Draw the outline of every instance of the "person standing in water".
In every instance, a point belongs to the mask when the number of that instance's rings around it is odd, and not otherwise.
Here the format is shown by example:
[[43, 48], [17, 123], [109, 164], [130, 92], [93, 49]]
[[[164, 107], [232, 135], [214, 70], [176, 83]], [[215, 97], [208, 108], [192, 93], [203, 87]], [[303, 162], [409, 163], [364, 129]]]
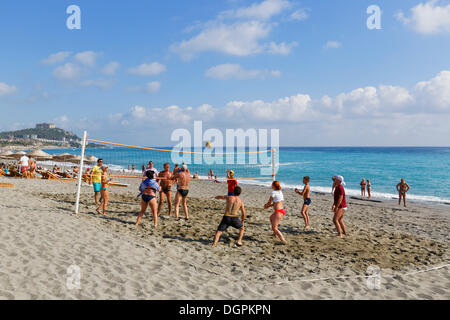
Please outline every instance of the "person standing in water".
[[[239, 229], [239, 237], [236, 243], [237, 246], [242, 246], [242, 241], [244, 234], [245, 230], [244, 226], [245, 216], [245, 210], [243, 201], [239, 197], [242, 191], [240, 187], [236, 186], [233, 191], [233, 195], [221, 196], [217, 196], [216, 199], [222, 200], [226, 200], [226, 204], [225, 213], [216, 233], [214, 238], [213, 247], [216, 247], [221, 235], [231, 226], [234, 228]], [[239, 220], [238, 212], [241, 211], [241, 219]]]
[[339, 237], [342, 238], [342, 234], [347, 235], [346, 228], [345, 223], [344, 225], [343, 219], [344, 215], [348, 208], [347, 208], [345, 192], [344, 187], [345, 184], [343, 176], [336, 176], [335, 182], [336, 186], [334, 194], [334, 202], [332, 207], [332, 211], [334, 212], [333, 222], [336, 228]]
[[365, 196], [366, 188], [366, 182], [364, 178], [363, 177], [361, 183], [360, 181], [361, 193], [361, 197], [364, 197]]
[[310, 227], [309, 223], [310, 223], [308, 212], [309, 210], [309, 206], [311, 205], [310, 190], [309, 181], [310, 183], [310, 178], [306, 175], [303, 179], [304, 187], [302, 192], [301, 192], [297, 189], [295, 189], [295, 192], [300, 195], [303, 196], [304, 202], [303, 207], [302, 205], [301, 213], [305, 222], [305, 230], [308, 230]]
[[371, 197], [371, 183], [369, 179], [367, 179], [367, 189], [368, 199], [372, 198]]
[[402, 197], [403, 199], [404, 207], [406, 207], [406, 193], [410, 190], [410, 186], [406, 183], [404, 179], [402, 178], [400, 182], [400, 183], [397, 184], [396, 188], [399, 193], [399, 201], [398, 203], [400, 207], [401, 203]]
[[269, 209], [267, 208], [273, 207], [274, 211], [270, 218], [273, 234], [274, 237], [278, 237], [283, 244], [286, 244], [287, 242], [282, 234], [278, 229], [280, 223], [282, 219], [286, 213], [283, 204], [284, 198], [281, 187], [280, 182], [274, 181], [272, 184], [273, 191], [268, 201], [264, 207], [264, 209]]

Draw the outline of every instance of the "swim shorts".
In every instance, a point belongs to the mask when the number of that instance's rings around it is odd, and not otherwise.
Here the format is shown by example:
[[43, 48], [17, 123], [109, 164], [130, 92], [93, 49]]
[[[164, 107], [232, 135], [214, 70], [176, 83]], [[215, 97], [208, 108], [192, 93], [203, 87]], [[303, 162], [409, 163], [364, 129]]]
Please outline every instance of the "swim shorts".
[[99, 183], [93, 182], [94, 193], [95, 192], [100, 192], [101, 188], [101, 183]]
[[311, 198], [308, 198], [304, 200], [304, 204], [309, 206], [312, 202]]
[[240, 217], [234, 217], [224, 216], [217, 230], [223, 232], [227, 230], [230, 226], [234, 228], [239, 229], [243, 227], [242, 223], [239, 218]]
[[189, 190], [183, 189], [179, 189], [178, 191], [183, 198], [187, 197], [187, 196], [189, 192]]

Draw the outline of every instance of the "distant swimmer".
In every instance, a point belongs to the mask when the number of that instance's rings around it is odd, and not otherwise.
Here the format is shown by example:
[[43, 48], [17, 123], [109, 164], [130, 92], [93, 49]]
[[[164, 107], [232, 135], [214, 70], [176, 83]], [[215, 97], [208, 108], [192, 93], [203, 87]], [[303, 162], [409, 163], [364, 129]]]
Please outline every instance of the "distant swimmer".
[[176, 180], [177, 184], [177, 192], [175, 198], [175, 216], [177, 221], [180, 220], [179, 215], [179, 206], [181, 202], [185, 215], [185, 219], [189, 221], [189, 217], [187, 205], [187, 199], [189, 191], [190, 182], [191, 178], [189, 169], [188, 169], [186, 164], [183, 164], [179, 172], [175, 174], [172, 178], [172, 180]]
[[345, 192], [344, 187], [345, 184], [343, 176], [336, 176], [335, 182], [336, 184], [334, 195], [334, 202], [332, 207], [332, 211], [334, 212], [333, 222], [336, 228], [339, 237], [342, 238], [342, 234], [347, 235], [346, 228], [345, 223], [344, 225], [343, 219], [344, 215], [348, 208], [347, 208]]
[[[242, 246], [242, 241], [244, 234], [245, 230], [244, 223], [246, 214], [245, 213], [245, 209], [243, 201], [239, 197], [242, 191], [240, 187], [236, 186], [233, 191], [233, 195], [221, 196], [217, 196], [216, 199], [222, 200], [226, 200], [226, 204], [225, 213], [219, 226], [214, 238], [213, 247], [216, 247], [217, 244], [223, 232], [224, 232], [231, 226], [236, 229], [239, 229], [239, 237], [236, 243], [237, 246]], [[241, 220], [239, 217], [238, 212], [241, 211]]]
[[366, 181], [363, 177], [361, 183], [360, 181], [361, 193], [361, 197], [364, 197], [365, 196], [366, 188]]
[[264, 207], [264, 209], [269, 209], [267, 208], [273, 207], [274, 211], [270, 218], [270, 220], [274, 237], [278, 237], [283, 244], [286, 244], [287, 242], [280, 231], [278, 229], [279, 224], [286, 213], [283, 204], [284, 198], [283, 194], [281, 190], [282, 189], [280, 184], [278, 181], [274, 181], [272, 184], [273, 191], [268, 201]]
[[400, 207], [401, 203], [401, 201], [403, 197], [404, 207], [406, 207], [406, 193], [410, 190], [410, 186], [406, 183], [404, 179], [402, 178], [400, 182], [400, 183], [397, 184], [396, 188], [399, 193], [399, 201], [398, 203]]
[[312, 201], [310, 197], [310, 184], [309, 186], [310, 179], [307, 175], [303, 178], [303, 182], [304, 186], [302, 193], [297, 189], [295, 189], [295, 192], [302, 196], [303, 196], [304, 202], [303, 207], [302, 205], [301, 213], [305, 222], [305, 230], [308, 230], [310, 227], [310, 221], [308, 213], [309, 209], [309, 205], [310, 206]]
[[171, 191], [173, 180], [171, 180], [171, 179], [173, 175], [172, 171], [170, 171], [170, 164], [165, 162], [164, 167], [164, 171], [159, 172], [158, 178], [162, 178], [159, 181], [161, 187], [160, 194], [158, 209], [158, 216], [160, 216], [160, 213], [162, 205], [163, 205], [165, 196], [167, 197], [169, 216], [170, 217], [172, 213], [172, 206]]
[[371, 183], [369, 179], [367, 179], [367, 191], [368, 197], [370, 200], [371, 196]]
[[154, 227], [156, 228], [158, 226], [157, 203], [156, 199], [157, 193], [160, 189], [160, 187], [155, 178], [153, 171], [147, 171], [145, 180], [141, 182], [139, 189], [141, 198], [141, 210], [139, 214], [137, 219], [136, 226], [139, 226], [140, 222], [149, 205], [152, 211]]

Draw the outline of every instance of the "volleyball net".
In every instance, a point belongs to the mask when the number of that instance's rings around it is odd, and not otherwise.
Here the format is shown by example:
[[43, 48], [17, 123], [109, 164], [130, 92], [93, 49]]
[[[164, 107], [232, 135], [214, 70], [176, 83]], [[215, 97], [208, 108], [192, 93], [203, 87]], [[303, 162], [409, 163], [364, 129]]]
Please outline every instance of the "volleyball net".
[[[278, 155], [277, 150], [266, 146], [245, 147], [225, 146], [215, 146], [209, 143], [203, 147], [177, 146], [170, 148], [160, 148], [136, 146], [90, 138], [84, 132], [81, 154], [80, 169], [86, 176], [96, 163], [96, 159], [103, 159], [103, 165], [107, 166], [111, 177], [115, 182], [124, 184], [137, 179], [141, 180], [151, 161], [154, 168], [159, 171], [164, 171], [164, 164], [170, 164], [170, 171], [185, 164], [190, 172], [192, 181], [225, 181], [229, 179], [227, 172], [231, 170], [234, 172], [234, 177], [240, 181], [254, 184], [275, 179], [278, 161]], [[79, 174], [76, 212], [78, 212], [81, 182], [81, 176]]]

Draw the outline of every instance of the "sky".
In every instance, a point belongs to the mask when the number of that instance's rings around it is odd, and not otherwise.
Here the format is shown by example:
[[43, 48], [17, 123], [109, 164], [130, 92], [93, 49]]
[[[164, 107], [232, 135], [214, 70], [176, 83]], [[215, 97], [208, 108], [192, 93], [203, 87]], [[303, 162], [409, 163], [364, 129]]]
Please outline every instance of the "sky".
[[[27, 128], [41, 122], [51, 122], [80, 136], [87, 129], [89, 138], [145, 146], [172, 146], [171, 135], [177, 127], [192, 130], [194, 121], [203, 121], [203, 129], [279, 129], [281, 146], [450, 146], [450, 0], [385, 0], [309, 1], [283, 0], [112, 1], [98, 0], [20, 1], [2, 0], [0, 7], [0, 131]], [[74, 12], [66, 13], [71, 4], [80, 7], [80, 29], [68, 29], [67, 22]], [[373, 15], [366, 10], [376, 4], [381, 10], [379, 29], [368, 28], [367, 20]]]

